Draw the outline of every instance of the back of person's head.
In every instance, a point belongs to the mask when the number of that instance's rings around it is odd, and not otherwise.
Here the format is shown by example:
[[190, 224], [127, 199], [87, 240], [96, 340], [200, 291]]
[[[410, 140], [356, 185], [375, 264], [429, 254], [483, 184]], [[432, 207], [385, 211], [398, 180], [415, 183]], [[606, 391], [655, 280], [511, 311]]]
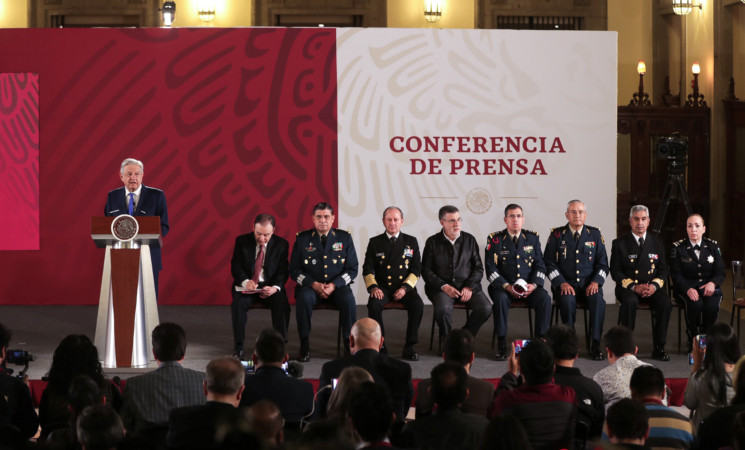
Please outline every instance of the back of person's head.
[[633, 372], [629, 383], [632, 394], [632, 398], [640, 401], [646, 398], [652, 397], [661, 399], [664, 395], [665, 389], [665, 381], [663, 372], [656, 367], [649, 365], [643, 365], [636, 368]]
[[649, 428], [648, 423], [649, 419], [647, 411], [643, 404], [631, 399], [621, 399], [610, 407], [607, 412], [606, 421], [609, 437], [619, 440], [626, 440], [645, 439]]
[[502, 414], [496, 416], [491, 419], [484, 433], [479, 449], [482, 450], [529, 450], [532, 448], [526, 432], [520, 421], [515, 417], [509, 414]]
[[545, 336], [546, 338], [546, 342], [550, 347], [554, 354], [555, 359], [560, 360], [571, 360], [578, 356], [579, 350], [579, 342], [575, 330], [571, 327], [561, 324], [563, 325], [555, 325], [549, 328]]
[[70, 383], [75, 376], [84, 374], [89, 376], [100, 386], [104, 386], [104, 376], [103, 371], [96, 348], [88, 337], [84, 335], [67, 335], [60, 343], [53, 354], [52, 363], [49, 373], [49, 387], [63, 395], [67, 393]]
[[363, 318], [354, 323], [350, 333], [354, 341], [354, 349], [373, 349], [378, 350], [380, 347], [382, 334], [380, 326], [374, 319], [368, 318]]
[[241, 363], [234, 358], [228, 357], [222, 357], [211, 360], [208, 364], [206, 370], [205, 384], [208, 392], [221, 395], [229, 395], [236, 394], [244, 384], [245, 378], [245, 372]]
[[91, 378], [87, 375], [79, 375], [73, 379], [68, 390], [68, 397], [69, 405], [73, 414], [78, 415], [85, 407], [103, 404], [103, 397], [100, 386]]
[[446, 361], [432, 368], [431, 375], [431, 393], [434, 403], [438, 405], [439, 409], [452, 409], [457, 407], [467, 398], [467, 374], [465, 368], [458, 363], [451, 361]]
[[538, 339], [534, 339], [524, 347], [519, 356], [519, 366], [527, 384], [535, 385], [540, 384], [545, 384], [551, 382], [554, 371], [554, 357], [550, 347], [544, 342]]
[[270, 328], [262, 330], [256, 341], [254, 352], [258, 359], [265, 363], [277, 363], [282, 362], [286, 353], [285, 350], [285, 343], [283, 338], [279, 332]]
[[326, 450], [330, 449], [339, 450], [354, 450], [355, 447], [349, 436], [347, 431], [343, 425], [337, 421], [333, 420], [318, 420], [313, 422], [306, 428], [301, 437], [298, 447], [299, 450]]
[[606, 347], [615, 355], [619, 357], [626, 354], [635, 354], [636, 350], [636, 346], [632, 330], [623, 326], [615, 326], [606, 332], [604, 338], [606, 343]]
[[468, 329], [452, 329], [450, 333], [447, 336], [443, 345], [443, 354], [445, 361], [453, 361], [465, 366], [470, 362], [475, 350], [475, 340], [473, 335]]
[[10, 329], [6, 327], [0, 322], [0, 357], [2, 357], [2, 349], [7, 349], [10, 343], [11, 337], [12, 337], [12, 333]]
[[709, 327], [707, 331], [706, 342], [706, 355], [702, 365], [702, 369], [721, 379], [725, 378], [725, 364], [735, 364], [741, 356], [738, 336], [733, 328], [729, 325], [723, 322], [717, 322]]
[[78, 418], [77, 423], [77, 437], [84, 450], [107, 450], [115, 447], [123, 440], [125, 432], [122, 421], [118, 414], [111, 407], [104, 405], [95, 405], [84, 408]]
[[272, 448], [268, 445], [264, 446], [261, 439], [252, 428], [249, 422], [247, 409], [242, 409], [240, 414], [223, 418], [217, 425], [215, 432], [213, 449], [218, 450], [258, 450]]
[[185, 332], [181, 326], [175, 323], [169, 322], [164, 322], [155, 327], [152, 332], [152, 340], [153, 352], [156, 359], [162, 362], [179, 361], [183, 359], [185, 354], [187, 343]]
[[339, 376], [336, 386], [330, 396], [327, 408], [326, 415], [335, 417], [341, 421], [346, 420], [349, 403], [353, 395], [362, 384], [366, 382], [374, 382], [373, 378], [371, 374], [360, 366], [350, 366], [343, 369]]
[[357, 390], [351, 399], [348, 414], [354, 428], [363, 441], [372, 442], [382, 441], [387, 435], [395, 416], [392, 401], [389, 393], [386, 387], [382, 385], [378, 385], [372, 382], [364, 382]]
[[279, 409], [274, 403], [268, 400], [260, 400], [249, 407], [246, 411], [247, 418], [250, 429], [264, 442], [270, 446], [277, 446], [283, 443], [283, 428], [285, 422]]

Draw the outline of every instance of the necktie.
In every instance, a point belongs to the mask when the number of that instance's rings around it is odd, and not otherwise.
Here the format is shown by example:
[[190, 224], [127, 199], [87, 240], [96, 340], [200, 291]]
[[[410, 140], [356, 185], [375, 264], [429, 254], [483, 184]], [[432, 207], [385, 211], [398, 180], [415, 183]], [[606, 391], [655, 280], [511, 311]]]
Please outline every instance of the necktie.
[[391, 246], [395, 246], [396, 241], [396, 237], [394, 236], [393, 235], [390, 239], [390, 242]]
[[327, 239], [327, 237], [326, 235], [322, 235], [321, 238], [321, 243], [324, 248], [325, 248]]
[[700, 250], [700, 246], [698, 245], [694, 245], [694, 247], [693, 247], [695, 251], [699, 251]]
[[641, 237], [639, 239], [639, 248], [642, 249], [644, 244], [644, 239], [645, 238]]
[[574, 236], [575, 241], [578, 241], [580, 237], [579, 232], [575, 231]]
[[264, 245], [260, 245], [259, 252], [257, 256], [254, 268], [253, 277], [250, 279], [256, 283], [260, 282], [259, 281], [259, 277], [263, 264], [265, 254], [264, 251]]
[[134, 193], [129, 193], [129, 198], [128, 207], [129, 215], [133, 215], [134, 209]]
[[512, 239], [514, 245], [516, 246], [518, 238], [517, 236], [514, 236]]

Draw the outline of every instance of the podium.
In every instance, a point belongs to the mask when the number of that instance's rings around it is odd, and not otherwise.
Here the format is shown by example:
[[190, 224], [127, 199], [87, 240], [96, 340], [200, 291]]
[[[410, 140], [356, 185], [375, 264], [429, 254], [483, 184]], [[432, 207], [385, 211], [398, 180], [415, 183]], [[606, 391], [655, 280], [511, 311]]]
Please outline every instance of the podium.
[[159, 322], [156, 296], [150, 252], [150, 247], [161, 247], [162, 241], [159, 217], [122, 215], [115, 217], [91, 217], [91, 236], [97, 247], [106, 249], [103, 270], [94, 343], [105, 367], [144, 367], [148, 365], [152, 355], [151, 333]]

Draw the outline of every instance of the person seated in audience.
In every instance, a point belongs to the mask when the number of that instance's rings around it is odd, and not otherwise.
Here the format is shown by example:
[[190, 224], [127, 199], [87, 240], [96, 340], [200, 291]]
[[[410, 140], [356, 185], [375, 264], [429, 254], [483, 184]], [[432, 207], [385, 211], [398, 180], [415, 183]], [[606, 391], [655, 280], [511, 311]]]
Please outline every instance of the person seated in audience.
[[212, 360], [208, 363], [203, 387], [206, 398], [206, 404], [177, 408], [172, 410], [169, 416], [169, 428], [167, 436], [167, 444], [169, 449], [200, 450], [217, 448], [216, 432], [219, 425], [223, 423], [236, 420], [241, 414], [238, 408], [244, 388], [244, 381], [245, 373], [242, 365], [237, 359], [230, 357], [220, 357]]
[[450, 450], [467, 449], [475, 449], [479, 443], [488, 423], [486, 417], [463, 413], [458, 407], [466, 400], [468, 395], [467, 382], [467, 372], [461, 364], [451, 361], [447, 361], [436, 366], [431, 372], [431, 393], [436, 406], [433, 414], [419, 418], [405, 426], [402, 432], [401, 442], [408, 446], [414, 446], [421, 449], [446, 449]]
[[[463, 365], [469, 375], [467, 385], [469, 392], [468, 398], [462, 403], [461, 408], [463, 412], [485, 416], [492, 399], [494, 391], [494, 385], [490, 382], [478, 379], [470, 375], [470, 369], [475, 359], [475, 338], [467, 329], [453, 329], [447, 336], [443, 345], [443, 361], [453, 361]], [[431, 378], [419, 381], [415, 402], [417, 418], [432, 414], [434, 403], [429, 390], [431, 386]]]
[[86, 375], [79, 375], [72, 380], [68, 393], [68, 408], [70, 412], [69, 426], [65, 429], [57, 429], [52, 431], [47, 438], [47, 441], [52, 447], [60, 449], [80, 449], [80, 444], [77, 437], [77, 420], [84, 409], [90, 406], [100, 405], [104, 404], [105, 399], [101, 393], [100, 388], [96, 382]]
[[349, 403], [352, 397], [363, 383], [368, 382], [374, 382], [372, 375], [363, 368], [356, 366], [351, 366], [343, 369], [330, 396], [326, 412], [326, 416], [336, 420], [340, 423], [344, 424], [347, 420]]
[[163, 322], [152, 330], [153, 354], [158, 364], [158, 368], [151, 372], [128, 379], [123, 392], [123, 403], [120, 415], [129, 434], [144, 433], [164, 443], [169, 414], [174, 408], [204, 404], [205, 400], [203, 390], [204, 373], [182, 367], [187, 345], [185, 333], [182, 327], [175, 323]]
[[594, 375], [593, 379], [602, 389], [606, 411], [614, 403], [623, 398], [631, 398], [629, 383], [632, 373], [637, 367], [648, 364], [636, 358], [638, 348], [635, 344], [632, 330], [623, 326], [616, 326], [607, 331], [604, 338], [609, 366], [601, 370]]
[[652, 366], [641, 366], [634, 370], [630, 380], [630, 387], [632, 399], [644, 405], [648, 414], [648, 424], [649, 430], [646, 445], [651, 448], [668, 449], [691, 449], [694, 442], [694, 431], [693, 422], [673, 409], [663, 405], [662, 401], [665, 395], [665, 379], [661, 370]]
[[20, 439], [29, 439], [36, 434], [39, 424], [38, 417], [34, 409], [33, 402], [28, 385], [23, 380], [8, 374], [5, 369], [8, 348], [12, 335], [12, 331], [0, 323], [0, 395], [4, 400], [5, 408], [0, 409], [0, 424], [8, 424], [18, 428]]
[[261, 441], [266, 449], [281, 448], [284, 442], [284, 434], [283, 430], [285, 421], [279, 408], [269, 400], [259, 400], [247, 409], [247, 417], [249, 426]]
[[312, 427], [308, 427], [304, 430], [297, 448], [299, 450], [327, 450], [331, 449], [338, 450], [355, 450], [355, 446], [353, 442], [350, 438], [346, 428], [335, 421], [320, 420], [312, 423]]
[[716, 323], [708, 329], [705, 348], [701, 348], [698, 342], [694, 342], [693, 353], [693, 363], [685, 394], [684, 405], [692, 411], [692, 420], [697, 427], [702, 420], [716, 409], [727, 405], [735, 395], [732, 383], [732, 374], [735, 364], [741, 355], [738, 337], [732, 327], [725, 323]]
[[490, 421], [485, 431], [478, 450], [485, 450], [504, 449], [508, 450], [517, 449], [529, 450], [532, 448], [525, 429], [517, 418], [509, 414], [495, 415]]
[[734, 449], [737, 450], [745, 450], [745, 412], [741, 412], [736, 415], [732, 429]]
[[557, 325], [549, 328], [546, 335], [546, 340], [554, 354], [555, 362], [554, 383], [563, 386], [568, 386], [574, 389], [577, 397], [577, 421], [586, 424], [588, 436], [575, 436], [575, 439], [594, 438], [600, 437], [605, 415], [605, 409], [602, 388], [590, 378], [583, 376], [579, 368], [573, 367], [579, 355], [579, 343], [575, 330], [567, 325]]
[[692, 340], [696, 335], [705, 333], [707, 329], [717, 321], [720, 304], [723, 296], [721, 286], [725, 278], [725, 265], [717, 242], [703, 236], [706, 230], [702, 216], [698, 214], [692, 214], [687, 218], [686, 227], [688, 238], [675, 242], [672, 247], [670, 262], [670, 270], [675, 294], [685, 302], [685, 313], [687, 332], [688, 351], [692, 352]]
[[262, 330], [256, 341], [252, 358], [256, 368], [255, 374], [245, 375], [245, 389], [240, 403], [242, 407], [250, 406], [260, 400], [269, 400], [278, 406], [283, 417], [289, 423], [299, 423], [301, 419], [312, 412], [314, 397], [313, 386], [308, 382], [291, 377], [283, 370], [282, 365], [289, 360], [289, 356], [286, 352], [284, 339], [279, 332], [270, 328]]
[[115, 449], [124, 438], [125, 434], [125, 430], [121, 418], [110, 406], [104, 405], [87, 406], [81, 413], [77, 421], [77, 436], [83, 450], [108, 450]]
[[606, 418], [607, 430], [607, 434], [611, 443], [617, 444], [615, 448], [622, 448], [640, 450], [651, 448], [644, 444], [649, 433], [648, 416], [647, 409], [640, 403], [632, 399], [624, 398], [616, 402], [608, 409]]
[[733, 371], [733, 383], [735, 394], [729, 405], [715, 410], [709, 415], [705, 417], [699, 426], [696, 435], [697, 441], [700, 443], [699, 448], [709, 448], [716, 449], [728, 447], [734, 447], [733, 436], [733, 425], [737, 415], [745, 410], [745, 355], [738, 360]]
[[70, 415], [67, 393], [71, 382], [77, 375], [87, 375], [97, 383], [106, 399], [106, 403], [117, 411], [122, 407], [121, 394], [118, 387], [105, 379], [97, 350], [89, 338], [84, 335], [69, 335], [60, 342], [53, 355], [51, 367], [48, 374], [48, 384], [42, 394], [39, 407], [39, 420], [41, 427], [40, 441], [44, 441], [51, 430], [67, 427]]
[[399, 448], [391, 446], [388, 436], [392, 425], [396, 419], [389, 393], [385, 387], [371, 382], [364, 382], [351, 398], [349, 409], [349, 420], [356, 436], [358, 437], [357, 449], [381, 450]]
[[[516, 357], [513, 343], [508, 359], [508, 371], [503, 375], [497, 389], [494, 401], [489, 411], [489, 418], [505, 413], [513, 415], [521, 422], [527, 433], [534, 449], [545, 449], [570, 448], [573, 444], [577, 398], [575, 392], [571, 387], [558, 385], [553, 382], [554, 366], [554, 355], [549, 345], [540, 340], [531, 340]], [[519, 372], [522, 376], [522, 383], [518, 376]]]

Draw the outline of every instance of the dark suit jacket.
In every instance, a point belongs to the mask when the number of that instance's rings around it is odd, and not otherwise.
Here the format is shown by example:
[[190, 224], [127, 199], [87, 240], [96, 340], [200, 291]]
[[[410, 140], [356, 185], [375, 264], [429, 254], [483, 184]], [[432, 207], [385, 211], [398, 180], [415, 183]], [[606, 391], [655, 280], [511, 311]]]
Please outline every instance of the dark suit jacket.
[[[279, 286], [283, 293], [285, 290], [285, 284], [289, 276], [288, 260], [289, 248], [289, 242], [281, 237], [273, 235], [267, 244], [263, 265], [265, 280], [259, 286]], [[253, 232], [236, 237], [233, 254], [231, 261], [231, 272], [233, 276], [233, 286], [240, 286], [244, 280], [252, 278], [256, 259], [256, 240]]]
[[692, 288], [697, 289], [709, 282], [713, 282], [719, 289], [725, 278], [725, 265], [717, 242], [704, 237], [700, 245], [700, 253], [698, 258], [689, 239], [685, 239], [674, 243], [672, 248], [670, 264], [670, 268], [675, 290], [678, 294], [686, 298], [688, 289]]
[[320, 391], [323, 387], [332, 383], [332, 379], [338, 378], [344, 368], [352, 366], [358, 366], [368, 371], [376, 383], [385, 385], [390, 391], [397, 420], [401, 421], [405, 418], [412, 401], [413, 395], [412, 373], [411, 367], [408, 363], [382, 355], [377, 351], [369, 349], [358, 350], [355, 354], [340, 359], [329, 361], [322, 366], [321, 374], [319, 380], [319, 389], [318, 400], [321, 414], [325, 414], [326, 408], [330, 394], [330, 390]]
[[[478, 415], [486, 417], [488, 409], [493, 399], [495, 388], [494, 384], [487, 381], [475, 378], [469, 375], [467, 381], [467, 387], [469, 391], [467, 399], [462, 403], [459, 409], [465, 413]], [[416, 419], [432, 414], [434, 406], [434, 401], [429, 391], [432, 379], [423, 379], [418, 384], [415, 404], [416, 410]]]
[[376, 287], [392, 292], [402, 287], [408, 292], [414, 289], [421, 274], [421, 259], [417, 239], [412, 236], [400, 232], [395, 244], [392, 248], [388, 236], [385, 232], [370, 239], [366, 252], [363, 267], [363, 274], [367, 290], [369, 291]]
[[468, 450], [477, 449], [488, 423], [486, 417], [464, 413], [456, 408], [448, 410], [439, 410], [431, 415], [420, 418], [408, 423], [403, 429], [401, 439], [406, 446], [414, 446], [419, 449], [434, 450]]
[[[148, 187], [143, 184], [138, 203], [133, 215], [136, 216], [159, 216], [161, 225], [161, 234], [163, 238], [167, 235], [169, 228], [168, 216], [165, 195], [160, 189]], [[125, 187], [109, 191], [104, 211], [105, 216], [116, 216], [128, 214], [128, 209], [127, 198], [125, 194]], [[161, 255], [161, 249], [152, 247], [150, 248], [153, 271], [160, 271], [162, 268]]]
[[245, 376], [245, 387], [240, 403], [241, 407], [248, 407], [259, 401], [264, 399], [272, 401], [279, 409], [284, 419], [288, 422], [297, 422], [312, 411], [314, 395], [313, 387], [310, 383], [288, 376], [281, 368], [264, 366], [257, 369], [255, 374]]
[[422, 276], [425, 282], [425, 292], [429, 298], [441, 291], [442, 285], [449, 284], [460, 291], [463, 287], [470, 287], [474, 294], [482, 290], [481, 286], [484, 270], [476, 240], [471, 234], [461, 231], [459, 238], [455, 241], [455, 245], [451, 244], [442, 230], [427, 239], [422, 258]]
[[218, 425], [238, 418], [242, 413], [230, 404], [211, 401], [203, 405], [178, 408], [172, 411], [169, 418], [169, 428], [167, 438], [167, 445], [169, 449], [190, 449], [199, 450], [215, 448], [214, 440]]
[[665, 258], [665, 250], [662, 241], [649, 231], [647, 231], [643, 249], [640, 250], [634, 236], [630, 234], [614, 240], [612, 244], [611, 265], [611, 275], [616, 284], [616, 289], [633, 289], [634, 285], [649, 283], [654, 285], [659, 289], [663, 288], [668, 277], [668, 270]]

